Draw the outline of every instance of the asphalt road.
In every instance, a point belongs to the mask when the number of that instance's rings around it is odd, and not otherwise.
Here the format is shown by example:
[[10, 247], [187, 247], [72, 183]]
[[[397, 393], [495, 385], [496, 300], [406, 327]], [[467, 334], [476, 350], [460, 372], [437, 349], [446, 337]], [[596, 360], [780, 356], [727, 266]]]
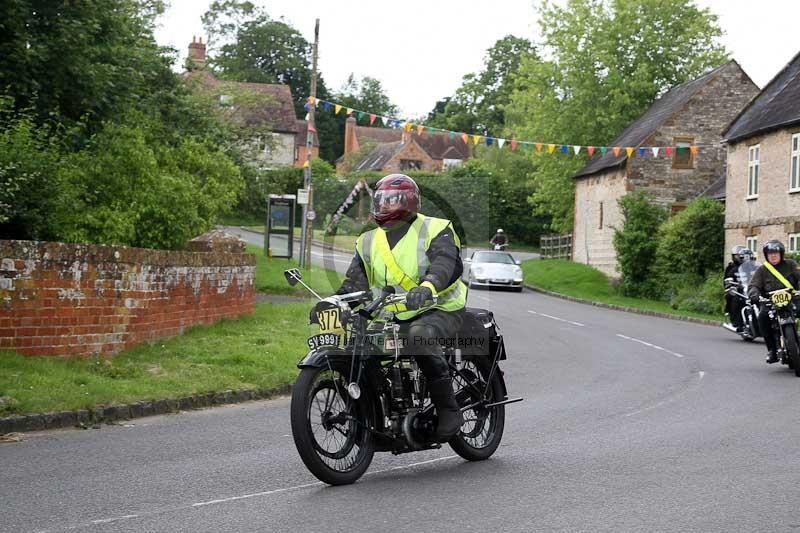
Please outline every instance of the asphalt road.
[[525, 396], [524, 402], [508, 406], [504, 442], [490, 461], [469, 464], [447, 449], [397, 456], [377, 454], [368, 474], [353, 486], [333, 488], [321, 485], [303, 467], [290, 436], [287, 398], [137, 420], [96, 430], [63, 430], [27, 434], [22, 442], [0, 444], [0, 531], [17, 531], [559, 531], [791, 531], [800, 529], [800, 463], [796, 456], [800, 439], [800, 419], [792, 406], [799, 396], [800, 380], [784, 367], [763, 363], [763, 344], [747, 344], [720, 328], [605, 310], [525, 291], [521, 294], [472, 290], [469, 305], [493, 309], [506, 338], [510, 358], [504, 366], [510, 394]]

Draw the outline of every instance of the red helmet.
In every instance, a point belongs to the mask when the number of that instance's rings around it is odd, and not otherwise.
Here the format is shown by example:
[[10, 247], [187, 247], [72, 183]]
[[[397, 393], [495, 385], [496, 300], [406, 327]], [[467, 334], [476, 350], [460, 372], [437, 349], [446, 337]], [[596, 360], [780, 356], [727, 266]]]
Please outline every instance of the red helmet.
[[404, 174], [389, 174], [377, 182], [373, 197], [371, 214], [380, 227], [391, 227], [399, 221], [416, 214], [420, 206], [420, 198], [419, 189], [414, 180]]

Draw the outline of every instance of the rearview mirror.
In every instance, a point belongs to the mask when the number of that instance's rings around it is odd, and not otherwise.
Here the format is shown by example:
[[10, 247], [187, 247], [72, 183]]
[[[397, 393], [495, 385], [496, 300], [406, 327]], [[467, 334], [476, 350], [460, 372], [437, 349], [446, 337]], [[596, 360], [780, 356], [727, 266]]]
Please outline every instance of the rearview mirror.
[[284, 275], [286, 279], [290, 286], [295, 286], [302, 278], [300, 270], [296, 268], [292, 268], [284, 271]]
[[521, 261], [517, 259], [514, 260], [514, 261], [516, 265], [521, 265]]

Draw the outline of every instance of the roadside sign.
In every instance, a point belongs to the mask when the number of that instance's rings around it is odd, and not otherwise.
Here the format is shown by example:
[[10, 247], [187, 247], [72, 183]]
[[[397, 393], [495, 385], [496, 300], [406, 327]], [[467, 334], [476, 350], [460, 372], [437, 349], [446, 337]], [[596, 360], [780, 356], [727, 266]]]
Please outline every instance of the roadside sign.
[[316, 219], [316, 215], [315, 211], [308, 211], [306, 215], [307, 220], [312, 221], [313, 221]]
[[297, 194], [297, 203], [301, 205], [305, 205], [308, 204], [308, 189], [298, 189]]

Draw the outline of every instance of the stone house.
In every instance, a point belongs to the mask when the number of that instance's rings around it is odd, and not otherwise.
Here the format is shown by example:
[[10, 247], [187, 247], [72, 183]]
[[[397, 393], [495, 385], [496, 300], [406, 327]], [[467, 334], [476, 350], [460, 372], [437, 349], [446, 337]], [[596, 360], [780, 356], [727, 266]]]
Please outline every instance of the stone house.
[[797, 54], [764, 88], [732, 122], [723, 135], [727, 143], [727, 165], [725, 241], [727, 249], [739, 244], [746, 245], [760, 256], [760, 247], [769, 239], [780, 239], [790, 252], [800, 252], [800, 54]]
[[[407, 132], [400, 128], [396, 129], [358, 126], [355, 118], [351, 116], [346, 120], [345, 131], [344, 153], [336, 163], [337, 172], [348, 170], [360, 171], [401, 172], [411, 170], [422, 170], [436, 172], [461, 164], [471, 156], [470, 148], [460, 136], [452, 138], [446, 133], [425, 133], [419, 134], [415, 131]], [[372, 147], [368, 152], [362, 153], [364, 147]]]
[[[597, 156], [575, 175], [575, 187], [572, 257], [574, 261], [591, 265], [612, 277], [618, 277], [616, 255], [613, 242], [615, 228], [621, 228], [623, 222], [617, 201], [628, 192], [643, 189], [654, 195], [657, 201], [670, 207], [673, 212], [680, 210], [693, 198], [707, 190], [724, 173], [725, 151], [720, 144], [722, 130], [758, 92], [758, 88], [735, 61], [731, 61], [695, 79], [674, 87], [657, 99], [641, 117], [627, 127], [610, 145], [623, 148], [616, 156], [610, 148], [605, 155]], [[663, 148], [655, 155], [649, 150], [641, 155], [640, 147], [673, 147], [670, 154]], [[627, 157], [626, 147], [634, 148], [633, 157]]]
[[[186, 75], [187, 79], [198, 81], [207, 88], [214, 90], [221, 106], [230, 106], [232, 112], [230, 118], [254, 129], [265, 127], [270, 133], [257, 140], [251, 151], [259, 165], [265, 168], [284, 166], [302, 166], [306, 159], [306, 146], [307, 122], [297, 119], [292, 95], [288, 85], [238, 82], [222, 82], [205, 69], [206, 55], [206, 47], [201, 38], [189, 44], [187, 61], [192, 69]], [[235, 95], [252, 95], [254, 101], [238, 106]], [[319, 157], [319, 142], [316, 134], [314, 134], [312, 153], [313, 157]], [[235, 94], [225, 94], [226, 90]]]

